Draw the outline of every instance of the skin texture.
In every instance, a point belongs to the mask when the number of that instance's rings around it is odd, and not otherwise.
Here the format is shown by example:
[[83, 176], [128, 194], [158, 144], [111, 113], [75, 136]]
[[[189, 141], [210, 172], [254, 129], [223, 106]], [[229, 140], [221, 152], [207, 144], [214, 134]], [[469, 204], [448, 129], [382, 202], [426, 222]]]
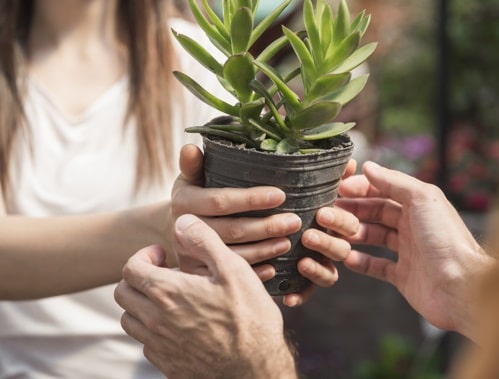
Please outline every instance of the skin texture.
[[198, 218], [191, 215], [183, 215], [177, 220], [175, 233], [179, 263], [185, 272], [163, 267], [165, 260], [165, 252], [157, 246], [144, 248], [131, 258], [123, 269], [123, 279], [116, 289], [115, 296], [117, 303], [125, 309], [121, 321], [124, 331], [144, 344], [144, 355], [170, 378], [222, 378], [227, 376], [241, 378], [297, 378], [293, 357], [283, 337], [283, 320], [279, 309], [247, 262], [228, 248], [214, 231]]
[[[266, 209], [278, 206], [285, 200], [284, 192], [274, 187], [254, 187], [250, 195], [242, 195], [248, 193], [248, 189], [231, 188], [215, 189], [202, 187], [204, 182], [202, 166], [203, 153], [194, 145], [185, 145], [181, 152], [180, 165], [182, 173], [177, 179], [172, 192], [172, 219], [176, 220], [182, 214], [195, 214], [210, 225], [233, 250], [252, 264], [286, 253], [290, 248], [290, 243], [286, 236], [298, 231], [301, 225], [300, 217], [292, 213], [287, 213], [261, 218], [230, 217], [230, 215], [249, 209]], [[353, 236], [358, 230], [358, 220], [349, 213], [337, 208], [321, 208], [319, 222], [328, 221], [328, 229], [335, 232], [335, 236], [313, 229], [307, 230], [301, 239], [305, 246], [323, 253], [324, 260], [319, 262], [306, 258], [299, 262], [299, 271], [317, 285], [325, 287], [334, 285], [339, 278], [335, 263], [344, 260], [350, 252], [352, 246], [340, 236]], [[282, 298], [287, 306], [295, 306], [303, 303], [313, 291], [313, 287], [300, 294], [287, 295]], [[254, 268], [263, 281], [273, 278], [276, 273], [270, 264]], [[351, 161], [346, 169], [344, 177], [352, 175], [356, 168], [355, 162]], [[240, 244], [246, 241], [255, 241], [250, 244]], [[261, 235], [267, 235], [267, 239], [262, 240]], [[334, 218], [343, 220], [339, 223]]]
[[364, 175], [351, 177], [342, 182], [340, 189], [341, 198], [337, 204], [357, 216], [361, 222], [359, 232], [353, 237], [348, 239], [351, 243], [370, 244], [387, 247], [397, 253], [397, 261], [371, 256], [358, 251], [353, 251], [344, 262], [345, 266], [356, 272], [389, 282], [396, 287], [416, 311], [431, 323], [440, 328], [457, 331], [473, 340], [477, 340], [475, 328], [476, 306], [470, 285], [480, 278], [485, 270], [493, 264], [494, 259], [487, 255], [473, 237], [456, 211], [438, 187], [420, 181], [400, 172], [384, 168], [372, 162], [368, 162], [363, 166]]
[[[121, 323], [128, 333], [143, 343], [146, 356], [166, 374], [173, 378], [218, 378], [233, 372], [244, 378], [273, 378], [277, 371], [280, 378], [296, 378], [295, 368], [282, 331], [282, 317], [248, 264], [223, 244], [217, 234], [197, 218], [190, 215], [178, 217], [175, 232], [177, 255], [184, 273], [163, 267], [166, 253], [157, 247], [144, 248], [129, 260], [123, 271], [123, 279], [115, 291], [116, 300], [125, 310]], [[490, 335], [476, 326], [483, 300], [478, 301], [474, 291], [475, 285], [497, 262], [485, 253], [471, 235], [456, 211], [438, 188], [397, 171], [390, 170], [368, 161], [363, 168], [364, 174], [346, 178], [340, 186], [341, 197], [336, 204], [360, 218], [360, 228], [348, 240], [353, 243], [383, 245], [397, 253], [397, 261], [368, 255], [354, 250], [345, 258], [344, 265], [358, 273], [391, 283], [423, 317], [438, 327], [459, 332], [479, 344], [490, 346]], [[336, 213], [333, 218], [328, 210], [322, 210], [317, 217], [321, 224], [334, 230], [349, 222], [346, 213]], [[336, 237], [325, 235], [319, 249], [329, 255]]]

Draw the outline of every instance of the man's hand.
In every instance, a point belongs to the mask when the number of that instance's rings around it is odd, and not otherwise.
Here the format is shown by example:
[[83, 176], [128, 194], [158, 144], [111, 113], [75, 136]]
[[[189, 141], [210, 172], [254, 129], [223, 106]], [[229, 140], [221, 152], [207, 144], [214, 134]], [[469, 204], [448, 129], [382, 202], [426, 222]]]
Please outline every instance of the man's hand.
[[296, 378], [295, 363], [283, 336], [283, 320], [278, 308], [249, 264], [225, 245], [216, 233], [197, 217], [185, 214], [177, 220], [175, 231], [178, 257], [181, 268], [185, 260], [192, 273], [187, 273], [163, 267], [165, 260], [165, 252], [157, 246], [145, 248], [130, 258], [123, 270], [123, 279], [115, 290], [116, 302], [126, 310], [122, 317], [122, 326], [127, 333], [144, 344], [144, 355], [166, 375], [173, 378], [217, 378], [221, 377], [254, 378]]

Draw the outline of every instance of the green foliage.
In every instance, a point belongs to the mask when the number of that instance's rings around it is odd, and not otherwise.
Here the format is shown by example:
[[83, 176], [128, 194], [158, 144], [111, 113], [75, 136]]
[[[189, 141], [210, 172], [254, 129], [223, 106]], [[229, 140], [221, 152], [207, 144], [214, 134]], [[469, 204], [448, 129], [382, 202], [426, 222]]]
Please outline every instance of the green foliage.
[[[177, 79], [196, 96], [209, 105], [231, 117], [231, 123], [216, 121], [203, 126], [188, 127], [186, 131], [222, 137], [248, 146], [280, 153], [308, 152], [317, 151], [323, 142], [352, 128], [356, 124], [333, 122], [343, 107], [361, 92], [367, 81], [367, 75], [352, 79], [351, 71], [365, 61], [375, 51], [376, 43], [371, 43], [361, 47], [360, 42], [369, 25], [370, 16], [362, 12], [352, 21], [346, 0], [341, 0], [335, 15], [327, 0], [317, 0], [314, 6], [311, 0], [305, 0], [302, 11], [305, 30], [296, 32], [283, 26], [283, 35], [270, 43], [256, 58], [250, 53], [251, 47], [294, 0], [285, 0], [261, 21], [256, 23], [257, 0], [223, 0], [223, 14], [220, 18], [207, 1], [188, 0], [195, 19], [211, 41], [226, 58], [224, 63], [218, 63], [202, 45], [187, 36], [174, 32], [175, 36], [185, 50], [215, 75], [226, 90], [236, 98], [236, 104], [230, 104], [214, 96], [186, 74], [179, 72], [174, 73]], [[291, 46], [298, 62], [297, 67], [285, 73], [269, 65], [272, 58], [286, 46]], [[300, 80], [300, 94], [292, 89], [288, 82], [294, 79]]]
[[354, 375], [355, 379], [398, 379], [402, 378], [409, 379], [444, 379], [438, 368], [439, 358], [433, 345], [431, 350], [423, 354], [408, 340], [396, 335], [387, 335], [381, 340], [380, 349], [380, 355], [376, 362], [370, 361], [360, 362]]

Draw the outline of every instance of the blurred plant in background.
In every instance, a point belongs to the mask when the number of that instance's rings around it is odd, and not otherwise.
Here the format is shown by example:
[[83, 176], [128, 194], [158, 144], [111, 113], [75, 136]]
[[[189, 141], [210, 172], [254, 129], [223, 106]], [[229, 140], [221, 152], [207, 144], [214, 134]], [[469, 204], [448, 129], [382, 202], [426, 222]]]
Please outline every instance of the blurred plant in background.
[[436, 350], [436, 345], [426, 346], [417, 346], [407, 339], [400, 336], [387, 334], [381, 339], [379, 351], [379, 356], [374, 360], [370, 360], [359, 363], [354, 374], [354, 379], [445, 379], [439, 368], [440, 365], [438, 352]]
[[[449, 70], [449, 95], [450, 127], [447, 139], [448, 172], [445, 184], [447, 195], [459, 210], [482, 212], [489, 210], [498, 189], [499, 171], [499, 52], [499, 2], [495, 0], [484, 0], [480, 2], [470, 2], [466, 0], [449, 0], [448, 34], [450, 43]], [[411, 18], [401, 29], [404, 41], [392, 49], [372, 67], [373, 75], [379, 94], [379, 130], [373, 149], [373, 158], [394, 168], [402, 170], [429, 182], [439, 183], [437, 145], [435, 140], [437, 124], [436, 115], [437, 72], [436, 7], [435, 2], [422, 1], [417, 8], [407, 5], [411, 10]]]

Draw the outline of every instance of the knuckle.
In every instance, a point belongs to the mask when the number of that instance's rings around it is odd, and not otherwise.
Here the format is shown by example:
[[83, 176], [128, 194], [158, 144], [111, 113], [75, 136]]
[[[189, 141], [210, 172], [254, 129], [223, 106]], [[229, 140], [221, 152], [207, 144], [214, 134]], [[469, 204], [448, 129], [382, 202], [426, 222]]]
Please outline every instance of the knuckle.
[[235, 220], [234, 222], [229, 223], [228, 227], [226, 229], [227, 236], [231, 242], [242, 242], [244, 237], [245, 233], [244, 229], [239, 221]]
[[211, 207], [215, 212], [217, 214], [226, 214], [228, 207], [229, 202], [227, 200], [226, 196], [221, 193], [218, 190], [217, 193], [213, 194], [211, 198], [209, 199], [209, 203]]

